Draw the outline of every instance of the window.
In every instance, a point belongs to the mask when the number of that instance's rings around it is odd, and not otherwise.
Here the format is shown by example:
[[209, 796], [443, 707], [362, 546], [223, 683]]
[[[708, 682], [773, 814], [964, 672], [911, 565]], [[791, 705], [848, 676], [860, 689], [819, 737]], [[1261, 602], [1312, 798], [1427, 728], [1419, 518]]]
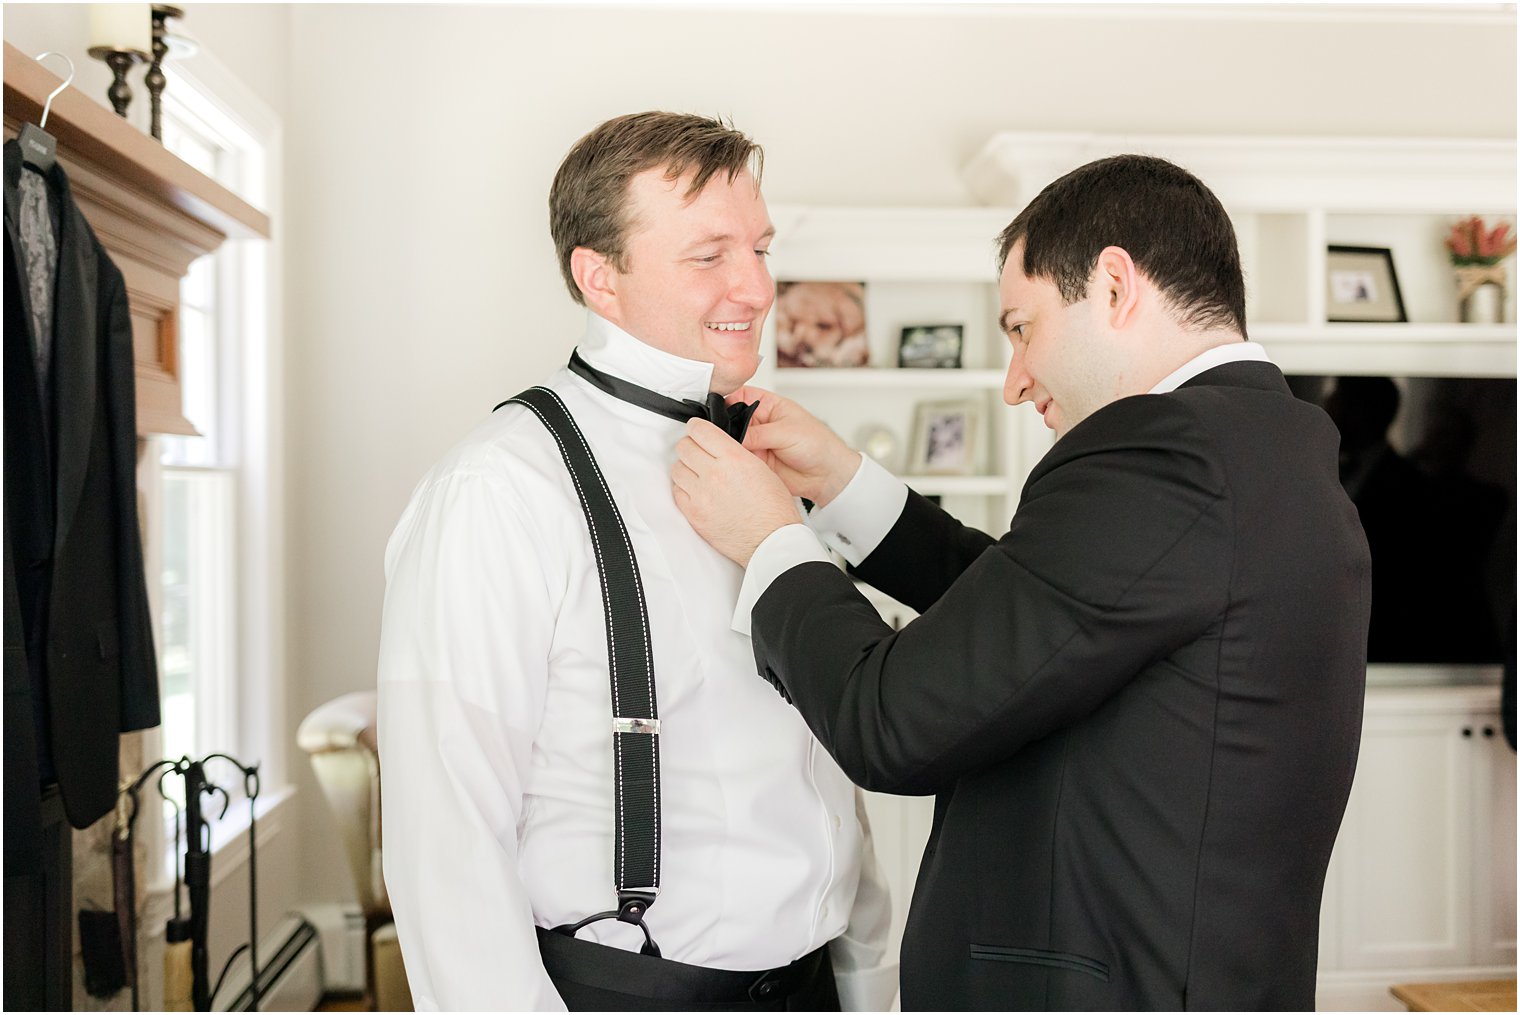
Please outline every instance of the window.
[[238, 480], [237, 453], [225, 421], [234, 392], [223, 392], [219, 368], [226, 363], [218, 342], [229, 337], [218, 325], [218, 254], [197, 260], [182, 286], [180, 325], [181, 377], [185, 414], [201, 436], [162, 438], [162, 602], [160, 662], [163, 716], [162, 747], [165, 757], [199, 756], [214, 750], [238, 752], [232, 697], [237, 684], [235, 489]]
[[[163, 758], [223, 752], [240, 757], [265, 745], [248, 727], [244, 701], [250, 680], [269, 676], [250, 673], [248, 647], [268, 638], [248, 616], [249, 550], [265, 544], [258, 531], [268, 526], [269, 503], [250, 488], [250, 451], [255, 465], [269, 438], [248, 428], [249, 409], [262, 403], [264, 371], [244, 369], [249, 360], [258, 361], [267, 340], [267, 259], [262, 241], [228, 241], [214, 253], [194, 261], [182, 283], [178, 335], [183, 412], [198, 434], [158, 438], [160, 470], [160, 668], [163, 720], [160, 736]], [[254, 204], [263, 200], [266, 153], [257, 139], [214, 101], [183, 78], [174, 79], [164, 95], [163, 141], [169, 151]], [[178, 779], [163, 784], [179, 794]]]

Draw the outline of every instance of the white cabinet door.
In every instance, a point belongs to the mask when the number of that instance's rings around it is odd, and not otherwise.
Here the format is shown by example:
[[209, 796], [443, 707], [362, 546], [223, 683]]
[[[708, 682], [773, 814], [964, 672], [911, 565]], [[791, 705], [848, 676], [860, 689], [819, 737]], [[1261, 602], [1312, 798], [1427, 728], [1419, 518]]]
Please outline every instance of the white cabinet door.
[[1471, 899], [1474, 743], [1461, 735], [1463, 717], [1446, 714], [1378, 714], [1370, 708], [1365, 721], [1357, 772], [1342, 829], [1336, 875], [1340, 969], [1380, 969], [1466, 965], [1470, 960], [1473, 931]]
[[1474, 717], [1469, 726], [1474, 730], [1473, 750], [1476, 758], [1474, 849], [1475, 920], [1474, 961], [1477, 965], [1514, 966], [1516, 959], [1516, 756], [1504, 741], [1500, 716], [1490, 713]]

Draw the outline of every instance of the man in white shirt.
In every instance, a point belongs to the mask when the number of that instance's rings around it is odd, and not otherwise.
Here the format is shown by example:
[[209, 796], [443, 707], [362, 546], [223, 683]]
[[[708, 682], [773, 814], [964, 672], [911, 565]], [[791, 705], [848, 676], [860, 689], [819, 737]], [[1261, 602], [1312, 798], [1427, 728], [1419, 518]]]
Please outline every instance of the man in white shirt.
[[[890, 907], [876, 870], [860, 795], [786, 704], [753, 678], [750, 640], [729, 627], [743, 572], [697, 536], [673, 504], [668, 478], [685, 421], [710, 395], [736, 391], [757, 369], [759, 335], [775, 291], [765, 260], [773, 230], [759, 188], [760, 148], [722, 123], [689, 115], [646, 113], [611, 119], [580, 140], [566, 157], [550, 191], [551, 228], [570, 295], [588, 308], [587, 330], [571, 363], [546, 381], [583, 433], [627, 531], [642, 581], [658, 700], [658, 892], [639, 925], [612, 918], [588, 924], [573, 938], [550, 931], [620, 908], [614, 884], [614, 758], [604, 591], [585, 516], [556, 438], [521, 404], [505, 404], [446, 454], [418, 486], [388, 546], [379, 676], [386, 879], [414, 1001], [422, 1009], [666, 1010], [698, 1004], [728, 1010], [885, 1009], [895, 993], [895, 966], [884, 956]], [[647, 931], [662, 956], [639, 955]]]

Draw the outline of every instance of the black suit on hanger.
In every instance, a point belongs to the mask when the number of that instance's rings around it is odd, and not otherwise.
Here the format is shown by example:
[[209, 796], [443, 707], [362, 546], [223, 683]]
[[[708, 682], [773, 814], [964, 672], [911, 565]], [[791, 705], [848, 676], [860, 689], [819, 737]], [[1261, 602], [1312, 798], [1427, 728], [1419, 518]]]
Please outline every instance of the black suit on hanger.
[[19, 187], [23, 168], [18, 144], [4, 145], [5, 265], [4, 381], [4, 682], [4, 848], [7, 1006], [11, 1006], [17, 939], [36, 918], [21, 907], [36, 904], [44, 862], [40, 814], [45, 784], [54, 784], [69, 824], [83, 829], [112, 809], [118, 785], [118, 734], [159, 724], [159, 696], [136, 501], [136, 438], [133, 339], [124, 282], [71, 197], [66, 173], [56, 165], [46, 175], [57, 222], [57, 268], [52, 311], [53, 329], [43, 375], [36, 360], [27, 255], [21, 236]]
[[752, 613], [754, 652], [761, 671], [780, 683], [845, 772], [869, 790], [937, 796], [932, 832], [922, 861], [901, 951], [903, 1009], [1313, 1009], [1322, 882], [1349, 791], [1359, 745], [1370, 595], [1368, 545], [1337, 475], [1337, 432], [1321, 410], [1293, 398], [1276, 366], [1246, 361], [1209, 369], [1173, 393], [1124, 399], [1101, 409], [1066, 433], [1031, 473], [1009, 532], [994, 542], [912, 493], [895, 526], [857, 573], [923, 615], [894, 634], [837, 568], [817, 562], [790, 568], [762, 594]]

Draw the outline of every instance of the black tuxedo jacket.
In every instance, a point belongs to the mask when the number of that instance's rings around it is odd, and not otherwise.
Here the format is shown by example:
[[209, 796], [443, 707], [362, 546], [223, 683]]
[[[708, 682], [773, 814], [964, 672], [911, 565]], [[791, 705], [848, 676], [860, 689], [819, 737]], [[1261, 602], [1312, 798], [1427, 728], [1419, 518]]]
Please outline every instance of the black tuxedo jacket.
[[1258, 361], [1212, 368], [1173, 393], [1126, 398], [1101, 409], [1065, 435], [1031, 473], [1009, 533], [993, 541], [912, 494], [893, 530], [859, 568], [860, 576], [923, 614], [895, 634], [838, 569], [814, 562], [787, 570], [758, 601], [751, 618], [760, 671], [784, 687], [826, 749], [866, 789], [937, 796], [934, 821], [911, 906], [902, 951], [902, 1005], [919, 1009], [1313, 1009], [1322, 880], [1352, 782], [1360, 735], [1369, 613], [1369, 552], [1355, 512], [1337, 478], [1338, 433], [1320, 409], [1293, 398], [1278, 368]]
[[5, 875], [36, 871], [40, 759], [51, 766], [70, 824], [83, 828], [111, 810], [117, 793], [118, 733], [159, 724], [159, 697], [137, 512], [135, 395], [132, 331], [123, 279], [71, 198], [67, 177], [57, 166], [47, 176], [60, 219], [51, 362], [45, 390], [32, 354], [30, 295], [19, 223], [18, 182], [23, 169], [15, 141], [4, 145], [5, 290], [4, 351], [4, 573]]

